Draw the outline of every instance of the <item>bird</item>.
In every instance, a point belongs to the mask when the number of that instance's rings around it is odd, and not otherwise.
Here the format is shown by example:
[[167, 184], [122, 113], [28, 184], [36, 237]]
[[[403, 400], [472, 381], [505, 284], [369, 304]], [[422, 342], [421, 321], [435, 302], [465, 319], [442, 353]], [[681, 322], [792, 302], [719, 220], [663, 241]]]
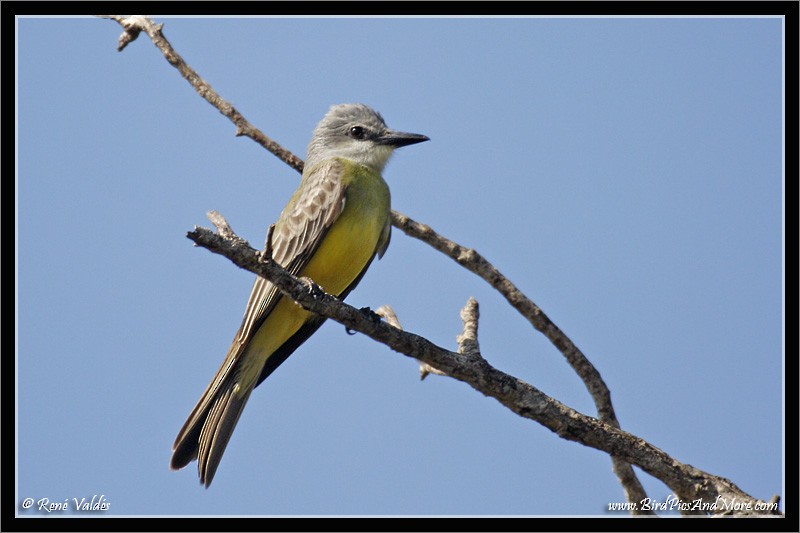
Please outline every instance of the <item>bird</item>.
[[[295, 276], [310, 278], [327, 293], [344, 299], [359, 282], [375, 257], [381, 258], [388, 247], [391, 231], [390, 191], [381, 174], [395, 149], [431, 140], [426, 136], [389, 129], [381, 114], [365, 104], [340, 104], [332, 106], [315, 128], [310, 141], [300, 184], [280, 214], [272, 230], [271, 245], [273, 260]], [[252, 391], [260, 384], [324, 323], [324, 318], [305, 310], [284, 295], [268, 280], [257, 275], [248, 300], [242, 322], [220, 367], [176, 437], [169, 466], [178, 471], [196, 459], [200, 483], [208, 488], [213, 480], [226, 447]]]

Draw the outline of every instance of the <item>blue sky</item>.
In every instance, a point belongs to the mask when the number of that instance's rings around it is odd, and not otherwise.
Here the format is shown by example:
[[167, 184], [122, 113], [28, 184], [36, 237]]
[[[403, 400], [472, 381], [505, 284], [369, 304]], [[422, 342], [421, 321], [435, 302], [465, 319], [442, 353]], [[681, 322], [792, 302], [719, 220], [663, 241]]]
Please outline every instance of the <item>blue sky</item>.
[[[256, 126], [302, 158], [313, 127], [333, 103], [364, 102], [379, 110], [392, 128], [426, 134], [432, 142], [400, 149], [384, 172], [395, 209], [482, 253], [550, 316], [590, 358], [608, 384], [622, 426], [684, 462], [726, 478], [762, 500], [783, 493], [783, 255], [782, 20], [778, 18], [156, 18], [174, 46], [192, 67]], [[25, 18], [17, 20], [17, 499], [61, 501], [103, 495], [112, 515], [615, 515], [606, 508], [625, 499], [605, 454], [565, 440], [452, 379], [433, 376], [420, 383], [415, 362], [329, 321], [253, 394], [209, 490], [200, 487], [194, 465], [176, 473], [167, 469], [174, 436], [218, 367], [241, 320], [253, 276], [185, 239], [211, 208], [223, 213], [237, 233], [258, 247], [298, 182], [298, 174], [246, 138], [234, 137], [234, 126], [195, 93], [144, 35], [118, 54], [119, 25], [95, 18]], [[488, 362], [584, 413], [594, 415], [592, 399], [557, 350], [483, 282], [426, 245], [395, 231], [387, 254], [373, 266], [347, 301], [358, 307], [392, 304], [404, 327], [452, 350], [461, 326], [458, 312], [471, 295], [481, 303], [480, 343]], [[649, 496], [663, 502], [667, 486], [639, 471]]]

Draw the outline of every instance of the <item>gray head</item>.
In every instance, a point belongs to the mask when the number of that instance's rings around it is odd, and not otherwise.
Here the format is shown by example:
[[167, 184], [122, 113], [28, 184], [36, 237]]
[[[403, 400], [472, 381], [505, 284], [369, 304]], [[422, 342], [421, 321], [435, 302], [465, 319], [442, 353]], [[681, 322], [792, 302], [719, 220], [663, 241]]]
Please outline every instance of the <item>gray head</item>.
[[381, 172], [395, 148], [430, 140], [426, 136], [417, 134], [400, 132], [389, 129], [380, 114], [364, 104], [341, 104], [332, 106], [328, 112], [315, 128], [308, 149], [306, 168], [311, 168], [318, 163], [332, 157], [341, 157], [352, 160]]

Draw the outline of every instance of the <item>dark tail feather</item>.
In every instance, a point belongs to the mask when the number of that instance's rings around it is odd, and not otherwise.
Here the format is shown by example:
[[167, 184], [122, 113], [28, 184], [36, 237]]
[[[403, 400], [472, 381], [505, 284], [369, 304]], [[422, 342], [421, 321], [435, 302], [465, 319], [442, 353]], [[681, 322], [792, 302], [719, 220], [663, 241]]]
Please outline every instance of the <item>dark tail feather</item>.
[[241, 396], [239, 392], [239, 385], [231, 383], [223, 389], [212, 407], [200, 433], [198, 452], [198, 470], [201, 483], [208, 487], [211, 483], [224, 452], [252, 390], [247, 391]]
[[194, 413], [181, 431], [174, 445], [170, 467], [174, 470], [182, 468], [195, 459], [198, 459], [198, 470], [201, 483], [208, 487], [211, 483], [226, 447], [252, 390], [247, 391], [243, 395], [239, 391], [239, 385], [230, 379], [214, 392], [215, 397], [212, 401], [206, 402], [202, 412]]
[[195, 406], [174, 442], [170, 468], [174, 470], [181, 469], [197, 458], [200, 480], [206, 487], [210, 485], [227, 444], [253, 389], [257, 386], [279, 366], [312, 334], [321, 326], [325, 319], [315, 316], [309, 320], [277, 350], [267, 360], [260, 375], [250, 390], [243, 392], [239, 390], [240, 385], [236, 383], [236, 367], [235, 362], [243, 349], [243, 345], [234, 343], [214, 378]]

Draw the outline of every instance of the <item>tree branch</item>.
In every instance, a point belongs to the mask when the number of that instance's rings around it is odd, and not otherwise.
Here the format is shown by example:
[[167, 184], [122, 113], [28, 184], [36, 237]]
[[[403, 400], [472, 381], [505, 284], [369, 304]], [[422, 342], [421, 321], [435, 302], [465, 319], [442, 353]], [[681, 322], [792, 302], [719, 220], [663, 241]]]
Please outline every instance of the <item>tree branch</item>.
[[114, 20], [124, 27], [124, 32], [119, 41], [118, 51], [121, 51], [143, 31], [147, 34], [169, 63], [179, 71], [183, 78], [187, 80], [197, 93], [227, 118], [233, 122], [236, 127], [236, 135], [249, 137], [298, 172], [302, 172], [303, 166], [303, 161], [248, 122], [240, 112], [224, 99], [204, 80], [196, 73], [173, 48], [162, 32], [163, 24], [156, 24], [147, 16], [138, 16], [100, 15], [100, 17]]
[[[490, 263], [474, 250], [466, 248], [439, 235], [426, 225], [418, 223], [398, 212], [392, 210], [392, 224], [409, 235], [425, 242], [454, 260], [486, 281], [505, 297], [507, 301], [554, 344], [583, 381], [594, 401], [600, 420], [613, 429], [619, 430], [620, 426], [615, 414], [608, 389], [597, 370], [567, 336], [528, 298]], [[163, 24], [155, 24], [149, 17], [141, 16], [100, 15], [120, 23], [124, 30], [119, 39], [118, 50], [122, 50], [143, 31], [148, 35], [170, 64], [174, 66], [200, 95], [236, 125], [236, 136], [248, 136], [297, 171], [302, 173], [303, 161], [254, 127], [229, 103], [225, 100], [187, 64], [166, 39], [162, 33]], [[623, 487], [629, 502], [636, 503], [646, 499], [646, 494], [625, 454], [614, 453], [601, 447], [583, 443], [608, 452], [612, 456], [613, 468]], [[420, 354], [438, 353], [426, 339], [415, 336], [405, 339], [403, 346], [413, 345], [422, 352], [407, 353], [385, 340], [380, 340], [396, 350], [421, 360], [421, 378], [429, 373], [444, 374], [467, 382], [460, 374], [451, 372], [448, 366], [440, 366]], [[472, 334], [472, 321], [477, 334], [477, 302], [473, 305], [471, 300], [463, 311], [465, 328], [460, 339], [465, 335]], [[470, 338], [459, 344], [459, 351], [465, 355], [472, 354], [471, 359], [483, 361], [487, 368], [499, 373], [481, 358], [476, 335], [472, 346]], [[252, 250], [247, 243], [236, 236], [225, 223], [219, 227], [221, 235], [215, 236]], [[496, 377], [500, 382], [519, 383], [532, 387], [510, 376], [501, 373]], [[523, 417], [528, 409], [515, 409], [505, 403], [500, 396], [477, 390], [496, 398]], [[200, 237], [204, 229], [198, 228], [190, 236], [197, 232], [198, 244], [205, 247], [211, 246], [200, 242], [209, 236]], [[685, 499], [695, 492], [676, 488], [676, 494]], [[569, 438], [569, 430], [565, 433], [537, 420], [565, 438]], [[654, 514], [637, 506], [632, 512], [636, 514]], [[344, 324], [371, 336], [368, 332], [351, 325]], [[270, 239], [268, 234], [265, 250], [269, 249]], [[276, 270], [273, 274], [281, 278], [282, 274]], [[314, 287], [313, 283], [305, 283], [304, 287]], [[735, 488], [733, 484], [723, 478], [714, 478], [725, 481]], [[492, 373], [487, 370], [479, 375], [488, 375]], [[639, 463], [634, 462], [646, 471], [651, 472]], [[233, 261], [244, 268], [248, 268], [229, 257]], [[542, 395], [552, 402], [559, 402]], [[692, 513], [683, 508], [681, 512]], [[318, 287], [312, 294], [320, 292]], [[293, 293], [288, 296], [297, 299]], [[444, 350], [448, 354], [459, 355]], [[456, 364], [450, 359], [450, 365]], [[466, 374], [475, 375], [474, 371]]]
[[[774, 507], [745, 493], [729, 480], [710, 474], [678, 461], [645, 440], [611, 425], [576, 411], [540, 391], [532, 385], [492, 367], [478, 352], [467, 348], [462, 354], [445, 349], [420, 336], [388, 324], [327, 294], [311, 280], [296, 278], [234, 234], [223, 236], [204, 228], [197, 227], [186, 235], [198, 245], [226, 257], [238, 266], [269, 280], [284, 294], [309, 311], [339, 322], [349, 329], [360, 332], [400, 353], [421, 361], [468, 385], [485, 395], [494, 398], [519, 416], [538, 422], [563, 438], [603, 451], [630, 464], [634, 464], [663, 482], [679, 496], [678, 510], [685, 514], [704, 513], [719, 515], [734, 512], [739, 515], [780, 514]], [[464, 331], [459, 337], [461, 346], [472, 345], [477, 350], [477, 306], [472, 298], [463, 311]]]
[[[460, 265], [481, 278], [498, 291], [508, 302], [515, 309], [531, 323], [535, 329], [544, 334], [563, 355], [584, 383], [594, 401], [600, 420], [618, 428], [620, 427], [611, 400], [610, 391], [597, 370], [588, 359], [567, 336], [550, 319], [546, 314], [495, 267], [475, 250], [464, 247], [435, 232], [430, 226], [416, 222], [409, 217], [397, 212], [392, 212], [392, 224], [406, 234], [424, 242], [454, 260]], [[638, 502], [648, 497], [631, 466], [617, 457], [612, 456], [612, 466], [626, 494], [627, 502]], [[651, 511], [634, 510], [634, 514], [656, 514]]]

